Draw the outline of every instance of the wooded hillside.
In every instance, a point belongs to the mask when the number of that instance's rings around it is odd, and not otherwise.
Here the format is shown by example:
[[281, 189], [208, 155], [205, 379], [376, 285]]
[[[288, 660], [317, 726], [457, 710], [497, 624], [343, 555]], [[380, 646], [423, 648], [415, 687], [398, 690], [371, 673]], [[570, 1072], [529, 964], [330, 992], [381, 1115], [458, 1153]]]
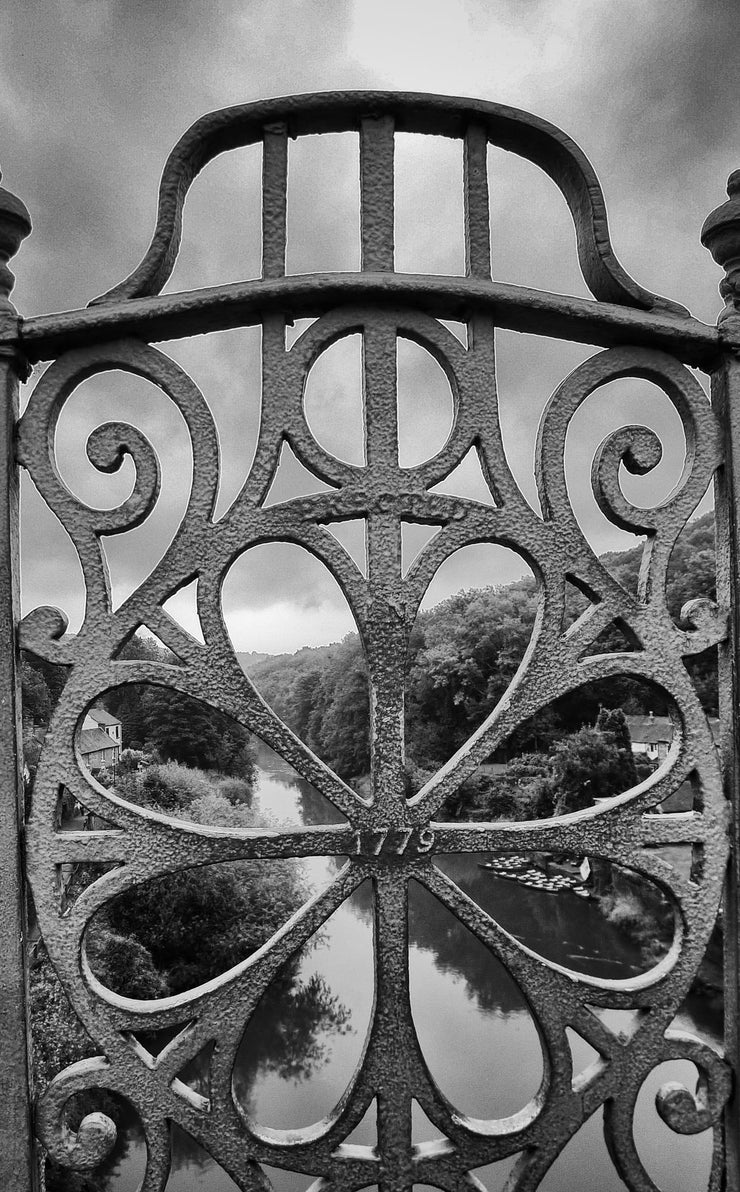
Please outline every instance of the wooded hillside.
[[[536, 584], [529, 577], [505, 586], [492, 586], [460, 592], [420, 615], [410, 639], [406, 701], [408, 756], [412, 765], [435, 768], [466, 740], [502, 696], [515, 673], [530, 638], [536, 610]], [[357, 635], [348, 635], [340, 644], [265, 659], [247, 667], [261, 694], [312, 749], [346, 779], [369, 771], [368, 715], [369, 705], [365, 660]], [[564, 735], [595, 723], [600, 707], [621, 707], [628, 712], [665, 712], [658, 693], [626, 679], [590, 685], [563, 699], [519, 731], [509, 745], [512, 753], [545, 749]], [[713, 513], [688, 525], [674, 549], [668, 575], [668, 606], [676, 619], [684, 603], [697, 596], [715, 597], [715, 566]], [[716, 654], [714, 649], [689, 661], [700, 698], [708, 714], [717, 715]], [[642, 547], [603, 556], [602, 561], [626, 588], [635, 591], [642, 552]], [[603, 648], [625, 648], [617, 639]], [[573, 616], [577, 611], [578, 594], [573, 593]]]

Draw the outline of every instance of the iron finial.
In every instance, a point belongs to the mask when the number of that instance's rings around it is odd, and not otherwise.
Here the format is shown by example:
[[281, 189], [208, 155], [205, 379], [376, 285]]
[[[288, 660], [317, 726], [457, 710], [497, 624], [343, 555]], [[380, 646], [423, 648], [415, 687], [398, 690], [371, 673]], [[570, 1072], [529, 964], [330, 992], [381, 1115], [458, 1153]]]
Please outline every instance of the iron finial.
[[32, 228], [31, 220], [28, 210], [17, 196], [0, 186], [0, 311], [16, 313], [8, 298], [14, 286], [15, 276], [8, 267], [8, 262], [17, 252], [23, 239], [29, 235]]
[[720, 292], [726, 303], [725, 311], [720, 315], [719, 323], [740, 314], [740, 169], [730, 173], [727, 184], [728, 200], [714, 210], [705, 221], [701, 234], [701, 242], [711, 253], [715, 261], [725, 269], [726, 276], [720, 284]]

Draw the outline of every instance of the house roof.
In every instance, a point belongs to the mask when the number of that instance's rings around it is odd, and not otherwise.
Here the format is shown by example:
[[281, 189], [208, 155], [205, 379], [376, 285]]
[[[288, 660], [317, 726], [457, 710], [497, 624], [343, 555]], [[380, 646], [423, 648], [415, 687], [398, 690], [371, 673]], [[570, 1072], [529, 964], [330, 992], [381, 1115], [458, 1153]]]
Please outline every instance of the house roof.
[[88, 710], [88, 715], [99, 724], [104, 725], [120, 725], [121, 721], [116, 717], [112, 715], [103, 709], [92, 708]]
[[660, 743], [671, 743], [673, 735], [673, 728], [671, 720], [667, 717], [659, 716], [643, 715], [639, 716], [626, 716], [625, 720], [633, 743], [655, 744]]
[[[669, 717], [652, 715], [626, 715], [625, 721], [633, 743], [657, 744], [662, 743], [671, 743], [673, 736], [673, 725]], [[714, 741], [717, 742], [719, 730], [719, 719], [712, 717], [708, 717], [708, 722]]]
[[80, 734], [80, 750], [83, 756], [106, 749], [113, 749], [117, 748], [116, 744], [111, 737], [100, 729], [83, 729]]

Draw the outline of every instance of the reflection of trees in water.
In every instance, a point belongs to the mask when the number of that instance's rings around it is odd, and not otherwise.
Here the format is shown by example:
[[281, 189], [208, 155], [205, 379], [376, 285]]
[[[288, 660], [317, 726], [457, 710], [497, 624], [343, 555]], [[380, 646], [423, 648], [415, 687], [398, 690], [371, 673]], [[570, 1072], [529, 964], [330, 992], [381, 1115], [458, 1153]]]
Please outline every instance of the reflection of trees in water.
[[[507, 931], [545, 958], [589, 975], [613, 979], [631, 976], [650, 967], [643, 959], [639, 943], [606, 919], [597, 900], [582, 901], [569, 892], [549, 893], [498, 877], [479, 867], [477, 856], [438, 858], [441, 868]], [[410, 902], [410, 943], [434, 953], [436, 967], [464, 980], [469, 993], [483, 1010], [505, 1014], [526, 1009], [524, 997], [502, 964], [439, 901], [417, 884], [412, 882]]]
[[[294, 795], [298, 796], [296, 809], [303, 824], [314, 825], [346, 822], [346, 818], [330, 801], [266, 746], [262, 745], [257, 752], [257, 772], [263, 774], [270, 784], [276, 787], [281, 786]], [[271, 806], [270, 811], [276, 818], [280, 818], [280, 806]], [[269, 803], [269, 793], [266, 798]]]
[[[238, 1052], [233, 1075], [233, 1092], [238, 1102], [249, 1113], [255, 1079], [264, 1072], [274, 1072], [284, 1079], [307, 1080], [322, 1067], [329, 1057], [331, 1036], [350, 1033], [350, 1011], [331, 992], [325, 980], [316, 974], [303, 981], [297, 974], [298, 960], [292, 960], [266, 991], [248, 1024]], [[117, 1141], [108, 1159], [89, 1176], [81, 1176], [54, 1165], [47, 1183], [47, 1192], [99, 1192], [117, 1187], [119, 1166], [133, 1148], [143, 1145], [143, 1133], [138, 1118], [130, 1104], [123, 1099], [105, 1094], [105, 1103], [90, 1093], [73, 1123], [93, 1109], [104, 1109], [117, 1123]], [[197, 1167], [201, 1172], [211, 1161], [211, 1157], [191, 1135], [173, 1125], [173, 1167], [178, 1168]], [[194, 1059], [182, 1072], [180, 1078], [203, 1096], [209, 1095], [211, 1047]], [[177, 1030], [142, 1037], [142, 1041], [156, 1052]]]
[[[551, 893], [524, 886], [517, 882], [497, 877], [478, 866], [479, 856], [440, 858], [439, 865], [468, 896], [474, 900], [506, 930], [545, 958], [587, 974], [611, 979], [628, 977], [648, 967], [642, 961], [640, 944], [606, 920], [597, 901], [577, 899], [571, 892]], [[427, 895], [424, 912], [415, 917], [411, 937], [423, 947], [433, 948], [441, 966], [464, 977], [480, 1004], [486, 1008], [497, 1006], [497, 989], [491, 989], [490, 977], [481, 983], [480, 965], [475, 958], [482, 947], [461, 924], [434, 899]]]
[[351, 1033], [350, 1012], [331, 991], [324, 978], [314, 973], [307, 980], [279, 976], [260, 1001], [246, 1029], [237, 1055], [233, 1077], [233, 1089], [236, 1099], [249, 1114], [252, 1110], [253, 1090], [257, 1077], [269, 1072], [277, 1074], [281, 1079], [297, 1082], [310, 1079], [329, 1059], [331, 1036]]
[[296, 776], [295, 781], [291, 784], [297, 787], [299, 794], [299, 810], [304, 824], [329, 824], [346, 822], [346, 818], [342, 814], [331, 802], [317, 791], [313, 786]]
[[432, 895], [416, 882], [411, 882], [409, 892], [409, 931], [411, 944], [434, 955], [435, 966], [439, 971], [464, 980], [467, 992], [484, 1012], [506, 1015], [527, 1011], [526, 1003], [520, 990], [503, 965], [459, 920]]

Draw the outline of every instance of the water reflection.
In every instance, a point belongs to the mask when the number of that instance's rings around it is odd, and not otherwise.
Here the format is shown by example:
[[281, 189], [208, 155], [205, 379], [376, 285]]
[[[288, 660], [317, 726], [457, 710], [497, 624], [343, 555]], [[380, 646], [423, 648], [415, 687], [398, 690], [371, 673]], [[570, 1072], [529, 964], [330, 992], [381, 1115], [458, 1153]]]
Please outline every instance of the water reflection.
[[[539, 954], [563, 966], [598, 977], [610, 979], [623, 978], [645, 971], [640, 945], [604, 918], [598, 902], [592, 899], [581, 899], [569, 890], [556, 894], [547, 893], [498, 876], [481, 867], [486, 858], [483, 854], [438, 857], [439, 867], [467, 894], [492, 915], [509, 932]], [[455, 933], [447, 943], [442, 935], [433, 942], [441, 963], [455, 964], [457, 937]], [[499, 990], [492, 991], [490, 985], [480, 984], [479, 993], [484, 999], [499, 996]]]
[[[366, 882], [336, 912], [263, 998], [245, 1032], [234, 1073], [234, 1092], [253, 1122], [273, 1130], [292, 1130], [313, 1124], [330, 1113], [351, 1080], [362, 1053], [373, 1004], [373, 890]], [[410, 976], [414, 1019], [424, 1056], [444, 1095], [461, 1111], [476, 1117], [501, 1117], [522, 1108], [536, 1092], [542, 1073], [542, 1055], [536, 1029], [520, 989], [497, 961], [439, 902], [420, 887], [412, 887], [410, 898]], [[566, 894], [546, 895], [482, 870], [477, 855], [439, 858], [440, 867], [485, 909], [493, 911], [506, 928], [539, 953], [564, 965], [610, 978], [624, 978], [644, 969], [639, 945], [604, 919], [596, 902]], [[342, 823], [342, 815], [270, 750], [260, 746], [255, 808], [286, 824]], [[614, 1192], [623, 1187], [606, 1153], [599, 1110], [564, 1150], [541, 1186], [548, 1192], [584, 1192], [598, 1183], [601, 1192]], [[673, 1163], [650, 1107], [635, 1125], [645, 1163], [674, 1192], [697, 1192], [711, 1142], [708, 1134], [682, 1141], [680, 1163]], [[234, 1182], [190, 1139], [176, 1131], [173, 1136], [173, 1170], [166, 1192], [233, 1192]], [[143, 1139], [129, 1122], [100, 1192], [136, 1192], [143, 1167]], [[309, 883], [318, 889], [332, 879], [341, 863], [340, 858], [316, 858], [304, 863]], [[268, 1173], [277, 1192], [304, 1192], [312, 1178], [271, 1168]], [[702, 1022], [691, 1017], [697, 1007], [687, 1006], [677, 1025], [717, 1035], [717, 1017], [701, 1002]], [[377, 1141], [374, 1104], [348, 1140], [369, 1145]], [[515, 1160], [510, 1159], [477, 1171], [483, 1183], [495, 1192]], [[414, 1140], [422, 1143], [440, 1135], [418, 1105], [414, 1106]], [[573, 1038], [576, 1071], [590, 1062], [589, 1049]]]
[[276, 998], [273, 989], [267, 991], [248, 1026], [237, 1057], [234, 1079], [235, 1094], [253, 1122], [274, 1130], [293, 1130], [314, 1124], [329, 1115], [349, 1083], [361, 1057], [373, 1001], [372, 929], [366, 914], [358, 913], [358, 906], [368, 898], [369, 883], [365, 884], [331, 916], [315, 940], [301, 953], [296, 967], [297, 975], [284, 996]]
[[504, 1118], [519, 1111], [533, 1099], [539, 1087], [543, 1071], [542, 1053], [536, 1028], [520, 990], [500, 962], [428, 892], [413, 882], [410, 892], [410, 981], [412, 1010], [420, 1044], [431, 1072], [442, 1092], [458, 1111], [478, 1119]]

